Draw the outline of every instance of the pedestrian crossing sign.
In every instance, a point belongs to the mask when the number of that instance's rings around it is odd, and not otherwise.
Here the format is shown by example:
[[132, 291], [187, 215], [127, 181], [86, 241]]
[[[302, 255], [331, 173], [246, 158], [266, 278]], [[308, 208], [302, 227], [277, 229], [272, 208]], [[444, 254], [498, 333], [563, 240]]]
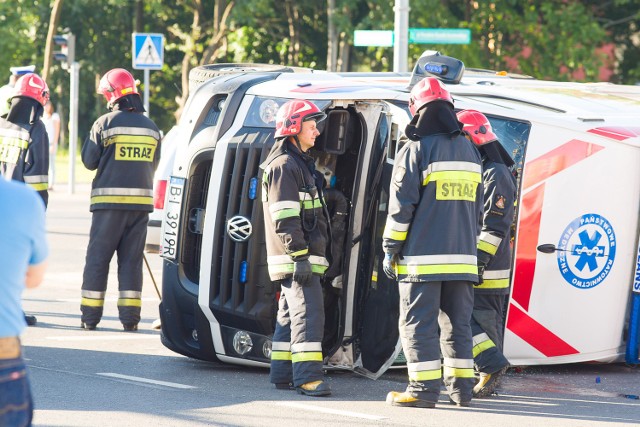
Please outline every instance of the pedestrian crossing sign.
[[132, 67], [135, 69], [161, 69], [164, 61], [164, 34], [148, 33], [132, 33]]

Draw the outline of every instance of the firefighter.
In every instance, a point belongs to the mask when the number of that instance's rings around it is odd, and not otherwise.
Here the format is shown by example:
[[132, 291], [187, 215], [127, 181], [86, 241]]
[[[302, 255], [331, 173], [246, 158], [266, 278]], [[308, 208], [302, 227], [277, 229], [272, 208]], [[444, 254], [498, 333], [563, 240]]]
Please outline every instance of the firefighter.
[[90, 207], [92, 221], [83, 277], [81, 307], [81, 328], [94, 331], [102, 316], [110, 261], [117, 252], [119, 292], [118, 304], [119, 318], [125, 331], [136, 331], [140, 322], [143, 255], [149, 212], [153, 212], [153, 176], [160, 157], [160, 133], [154, 122], [144, 115], [145, 111], [133, 77], [126, 69], [116, 68], [107, 72], [100, 81], [98, 90], [106, 99], [109, 112], [96, 120], [82, 148], [82, 161], [89, 170], [98, 170], [92, 184]]
[[[11, 93], [6, 103], [9, 108], [8, 112], [0, 118], [0, 172], [4, 178], [25, 182], [37, 191], [44, 202], [46, 210], [48, 200], [49, 142], [45, 126], [41, 120], [44, 110], [44, 106], [49, 100], [49, 90], [45, 81], [38, 75], [32, 72], [35, 66], [26, 67], [12, 67], [12, 82], [3, 88], [8, 88]], [[38, 319], [33, 315], [24, 314], [25, 321], [30, 326], [36, 325]], [[5, 104], [0, 98], [0, 105]]]
[[479, 381], [474, 388], [473, 393], [474, 397], [485, 397], [490, 395], [495, 389], [510, 364], [502, 352], [504, 324], [504, 309], [509, 290], [511, 259], [510, 236], [516, 193], [516, 180], [509, 168], [515, 163], [499, 142], [487, 118], [480, 112], [473, 110], [458, 111], [457, 116], [470, 140], [477, 146], [481, 154], [483, 163], [484, 203], [484, 211], [477, 252], [480, 279], [475, 288], [474, 307], [471, 324], [474, 344], [474, 362], [479, 375]]
[[49, 101], [49, 90], [45, 81], [38, 75], [34, 73], [28, 73], [19, 78], [16, 82], [13, 94], [10, 99], [10, 109], [6, 116], [0, 119], [0, 171], [5, 178], [25, 182], [37, 191], [47, 207], [48, 198], [49, 142], [45, 127], [41, 120], [44, 110], [44, 105]]
[[281, 289], [277, 318], [272, 347], [270, 381], [279, 389], [295, 388], [300, 394], [312, 396], [326, 396], [332, 394], [329, 385], [323, 381], [323, 363], [322, 344], [324, 321], [323, 294], [321, 284], [321, 278], [329, 264], [326, 257], [328, 242], [328, 217], [322, 197], [321, 177], [315, 173], [314, 159], [306, 153], [312, 147], [319, 133], [317, 126], [326, 116], [317, 106], [307, 100], [292, 100], [279, 107], [276, 118], [275, 143], [261, 167], [264, 171], [262, 185], [268, 269], [271, 280], [280, 282]]
[[437, 78], [427, 77], [416, 84], [411, 91], [409, 105], [413, 118], [404, 131], [409, 139], [396, 154], [389, 193], [389, 209], [383, 237], [383, 270], [388, 277], [399, 281], [400, 311], [399, 330], [408, 370], [409, 382], [405, 392], [389, 392], [386, 402], [395, 406], [433, 408], [437, 402], [443, 377], [451, 403], [460, 406], [469, 406], [475, 381], [474, 377], [471, 328], [470, 323], [473, 306], [473, 284], [478, 281], [476, 248], [482, 209], [482, 190], [481, 159], [477, 149], [463, 135], [455, 114], [452, 97]]

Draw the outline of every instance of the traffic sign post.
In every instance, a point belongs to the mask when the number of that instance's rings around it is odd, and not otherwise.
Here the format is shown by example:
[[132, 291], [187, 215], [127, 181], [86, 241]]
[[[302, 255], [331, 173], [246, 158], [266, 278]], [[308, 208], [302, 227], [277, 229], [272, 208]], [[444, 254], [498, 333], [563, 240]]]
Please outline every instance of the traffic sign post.
[[149, 114], [149, 70], [161, 70], [164, 62], [164, 35], [155, 33], [132, 33], [132, 67], [135, 69], [144, 69], [144, 105], [147, 117]]

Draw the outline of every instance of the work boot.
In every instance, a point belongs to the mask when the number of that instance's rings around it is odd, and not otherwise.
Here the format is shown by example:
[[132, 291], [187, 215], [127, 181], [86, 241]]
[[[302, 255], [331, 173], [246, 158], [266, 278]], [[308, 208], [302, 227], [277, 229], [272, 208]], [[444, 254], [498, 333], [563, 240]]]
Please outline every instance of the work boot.
[[31, 315], [24, 314], [24, 318], [28, 326], [35, 326], [37, 323], [37, 319], [35, 316]]
[[504, 375], [509, 367], [507, 366], [492, 374], [480, 373], [479, 382], [474, 386], [473, 391], [473, 397], [482, 398], [490, 396], [495, 390], [499, 384], [500, 380]]
[[95, 324], [88, 324], [84, 322], [81, 322], [81, 326], [80, 324], [81, 329], [88, 330], [95, 330], [97, 325]]
[[123, 324], [123, 327], [124, 331], [133, 332], [138, 330], [138, 325], [136, 324]]
[[331, 392], [330, 386], [322, 380], [317, 381], [309, 382], [296, 387], [297, 392], [304, 395], [311, 396], [330, 396]]
[[459, 407], [467, 407], [471, 406], [470, 401], [465, 401], [457, 402], [455, 401], [451, 398], [449, 398], [449, 403], [455, 405]]
[[289, 383], [276, 383], [274, 384], [277, 390], [294, 390], [296, 389], [291, 382], [287, 382]]
[[393, 405], [391, 406], [407, 407], [434, 408], [437, 403], [429, 401], [419, 399], [417, 393], [407, 391], [401, 392], [392, 391], [387, 394], [386, 403]]

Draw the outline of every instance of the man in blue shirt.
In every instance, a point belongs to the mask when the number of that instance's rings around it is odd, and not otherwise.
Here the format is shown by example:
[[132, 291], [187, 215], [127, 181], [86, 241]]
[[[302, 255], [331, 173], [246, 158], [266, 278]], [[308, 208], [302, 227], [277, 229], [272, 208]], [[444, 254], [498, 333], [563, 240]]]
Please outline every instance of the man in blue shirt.
[[26, 325], [21, 306], [21, 295], [25, 287], [30, 288], [38, 286], [42, 281], [44, 274], [48, 252], [45, 227], [45, 209], [43, 201], [34, 190], [21, 183], [0, 178], [0, 246], [0, 397], [0, 426], [31, 425], [33, 407], [25, 363], [22, 357], [19, 337]]

